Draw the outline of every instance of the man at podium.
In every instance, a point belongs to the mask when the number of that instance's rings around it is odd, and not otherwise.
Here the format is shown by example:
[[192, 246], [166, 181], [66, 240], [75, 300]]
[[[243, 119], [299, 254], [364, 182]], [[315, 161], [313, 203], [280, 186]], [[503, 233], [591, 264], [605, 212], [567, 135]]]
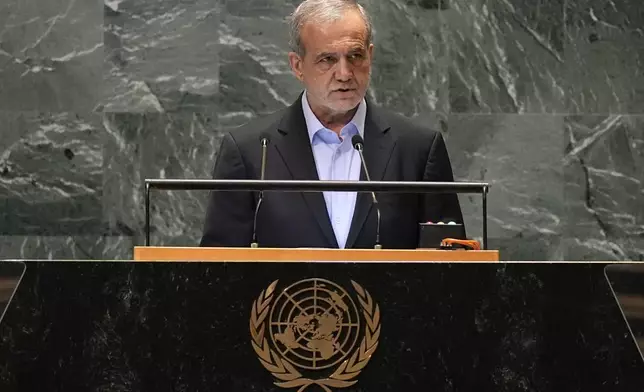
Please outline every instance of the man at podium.
[[[257, 119], [225, 135], [214, 168], [214, 179], [259, 179], [262, 171], [262, 143], [268, 143], [264, 171], [266, 180], [367, 180], [356, 143], [363, 146], [365, 165], [372, 181], [454, 181], [450, 159], [441, 133], [375, 105], [364, 97], [369, 86], [374, 49], [371, 20], [365, 9], [354, 0], [304, 0], [290, 17], [290, 51], [287, 56], [294, 75], [303, 85], [304, 91], [292, 105], [267, 117]], [[377, 213], [370, 194], [350, 192], [265, 192], [255, 223], [257, 194], [250, 192], [211, 192], [200, 246], [248, 247], [255, 238], [260, 247], [374, 248], [377, 230]], [[387, 194], [377, 195], [381, 213], [380, 240], [382, 247], [392, 249], [415, 249], [418, 245], [419, 222], [464, 221], [456, 194]]]

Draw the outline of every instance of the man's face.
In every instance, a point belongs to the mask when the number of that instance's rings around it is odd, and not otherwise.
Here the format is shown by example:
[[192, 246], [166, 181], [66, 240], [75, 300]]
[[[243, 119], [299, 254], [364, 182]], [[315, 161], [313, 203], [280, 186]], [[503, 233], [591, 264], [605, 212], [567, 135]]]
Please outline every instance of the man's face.
[[373, 47], [372, 43], [367, 46], [367, 30], [365, 22], [356, 10], [345, 14], [343, 18], [329, 24], [320, 24], [313, 22], [306, 23], [301, 32], [301, 41], [306, 53], [302, 57], [293, 52], [289, 54], [290, 64], [296, 76], [305, 86], [308, 92], [309, 101], [312, 107], [321, 109], [331, 113], [343, 113], [354, 109], [360, 102], [364, 96], [369, 84]]

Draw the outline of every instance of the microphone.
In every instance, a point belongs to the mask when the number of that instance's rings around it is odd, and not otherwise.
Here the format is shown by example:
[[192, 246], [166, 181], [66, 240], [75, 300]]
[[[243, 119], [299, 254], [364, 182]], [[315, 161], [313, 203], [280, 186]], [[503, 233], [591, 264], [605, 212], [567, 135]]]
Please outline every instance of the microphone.
[[[370, 182], [371, 180], [364, 157], [363, 153], [364, 147], [364, 140], [358, 133], [352, 137], [352, 143], [353, 147], [357, 150], [360, 156], [367, 180]], [[375, 249], [382, 249], [382, 245], [380, 243], [380, 234], [381, 218], [381, 214], [378, 202], [375, 194], [372, 190], [371, 194], [374, 206], [376, 208], [377, 216], [376, 238]]]
[[[261, 163], [260, 176], [260, 180], [264, 181], [265, 177], [265, 173], [267, 156], [267, 148], [270, 142], [270, 137], [267, 132], [262, 132], [260, 136], [260, 140], [262, 151]], [[263, 191], [260, 190], [256, 207], [254, 215], [253, 224], [253, 229], [251, 247], [254, 248], [258, 248], [259, 246], [257, 239], [257, 223], [258, 213], [263, 200]]]

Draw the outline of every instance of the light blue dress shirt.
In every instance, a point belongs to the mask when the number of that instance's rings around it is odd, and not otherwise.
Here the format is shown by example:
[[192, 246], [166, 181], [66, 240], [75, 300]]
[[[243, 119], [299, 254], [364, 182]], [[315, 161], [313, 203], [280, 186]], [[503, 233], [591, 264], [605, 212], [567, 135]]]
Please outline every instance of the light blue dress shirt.
[[[356, 133], [364, 137], [364, 128], [366, 112], [366, 101], [362, 100], [352, 120], [341, 129], [340, 136], [333, 131], [324, 127], [312, 111], [309, 105], [306, 92], [302, 96], [302, 105], [319, 179], [325, 181], [329, 180], [358, 181], [360, 176], [361, 164], [359, 153], [353, 148], [351, 140]], [[357, 192], [323, 192], [330, 221], [340, 249], [345, 248], [355, 208]]]

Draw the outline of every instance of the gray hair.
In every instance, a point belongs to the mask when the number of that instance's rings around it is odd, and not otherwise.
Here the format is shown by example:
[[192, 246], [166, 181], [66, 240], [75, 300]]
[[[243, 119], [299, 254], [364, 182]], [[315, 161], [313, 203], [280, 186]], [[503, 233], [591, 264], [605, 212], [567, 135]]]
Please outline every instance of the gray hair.
[[367, 44], [371, 44], [373, 37], [373, 29], [371, 19], [365, 9], [355, 0], [304, 0], [295, 10], [291, 15], [289, 19], [290, 40], [289, 44], [292, 51], [298, 53], [301, 57], [306, 52], [301, 41], [301, 31], [303, 26], [308, 22], [312, 20], [319, 22], [330, 22], [341, 18], [346, 11], [354, 10], [358, 10], [365, 22], [367, 30]]

